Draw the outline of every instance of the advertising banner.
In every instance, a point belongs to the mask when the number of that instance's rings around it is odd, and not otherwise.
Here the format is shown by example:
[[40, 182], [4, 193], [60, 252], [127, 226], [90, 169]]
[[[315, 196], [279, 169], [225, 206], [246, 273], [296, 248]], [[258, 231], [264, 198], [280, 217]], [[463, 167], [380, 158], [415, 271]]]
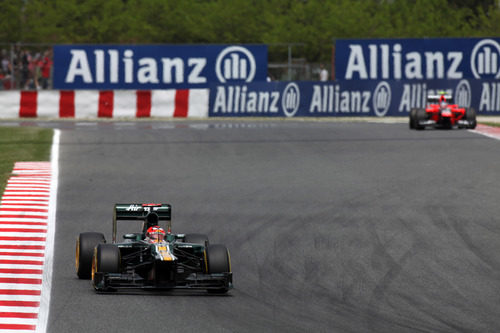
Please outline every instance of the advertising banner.
[[376, 81], [372, 80], [362, 81], [355, 80], [326, 83], [322, 82], [290, 82], [235, 84], [213, 84], [210, 89], [209, 117], [333, 117], [374, 116], [378, 117], [391, 116], [408, 116], [409, 111], [413, 108], [422, 108], [426, 106], [427, 96], [443, 91], [453, 96], [455, 103], [462, 107], [473, 107], [479, 115], [500, 115], [500, 82], [496, 80], [464, 80], [433, 80], [416, 82], [412, 80], [386, 81]]
[[98, 89], [102, 90], [123, 89], [178, 89], [207, 88], [212, 82], [225, 83], [247, 83], [257, 81], [265, 81], [267, 76], [267, 46], [263, 45], [58, 45], [53, 48], [54, 54], [53, 83], [54, 89], [72, 90], [77, 89]]
[[457, 80], [465, 78], [470, 79], [500, 79], [500, 38], [425, 38], [423, 39], [367, 39], [337, 40], [335, 44], [335, 66], [336, 80], [431, 80], [440, 79]]

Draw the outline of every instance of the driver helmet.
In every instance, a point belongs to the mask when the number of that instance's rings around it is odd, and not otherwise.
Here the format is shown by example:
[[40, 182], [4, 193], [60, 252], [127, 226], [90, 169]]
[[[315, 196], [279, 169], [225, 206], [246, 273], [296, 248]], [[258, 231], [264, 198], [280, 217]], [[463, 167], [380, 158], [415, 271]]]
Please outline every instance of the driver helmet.
[[164, 229], [159, 226], [153, 226], [147, 229], [146, 235], [147, 239], [152, 243], [156, 243], [163, 242], [165, 237], [165, 233]]
[[446, 108], [447, 104], [446, 97], [443, 95], [441, 95], [440, 100], [440, 107], [442, 108]]

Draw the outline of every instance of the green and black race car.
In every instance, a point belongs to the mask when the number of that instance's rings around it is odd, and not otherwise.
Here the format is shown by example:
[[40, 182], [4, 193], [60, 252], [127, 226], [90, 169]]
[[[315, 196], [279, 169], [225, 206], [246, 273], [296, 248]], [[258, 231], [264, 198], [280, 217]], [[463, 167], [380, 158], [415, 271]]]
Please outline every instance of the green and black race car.
[[[198, 289], [206, 290], [211, 293], [225, 293], [232, 288], [232, 276], [229, 252], [224, 245], [216, 244], [209, 244], [208, 236], [201, 234], [171, 234], [171, 204], [116, 204], [114, 208], [113, 221], [113, 235], [111, 244], [107, 244], [103, 234], [95, 232], [86, 232], [79, 235], [76, 242], [76, 272], [80, 279], [92, 279], [93, 287], [98, 291], [113, 291], [121, 289]], [[117, 224], [121, 220], [136, 220], [142, 222], [142, 231], [138, 233], [125, 234], [123, 242], [116, 242]], [[165, 224], [167, 232], [163, 232], [164, 237], [159, 240], [154, 240], [147, 237], [148, 229], [160, 229], [160, 223]]]

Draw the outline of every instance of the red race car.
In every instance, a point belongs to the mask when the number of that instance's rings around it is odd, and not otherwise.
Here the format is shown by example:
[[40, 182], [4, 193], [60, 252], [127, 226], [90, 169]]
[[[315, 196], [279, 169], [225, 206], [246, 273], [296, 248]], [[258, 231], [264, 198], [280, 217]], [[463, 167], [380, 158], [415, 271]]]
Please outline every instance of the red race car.
[[409, 116], [409, 125], [410, 129], [422, 130], [429, 126], [429, 127], [449, 129], [457, 127], [460, 128], [474, 129], [476, 126], [476, 111], [472, 108], [463, 108], [453, 103], [452, 96], [445, 94], [441, 94], [439, 95], [429, 95], [427, 99], [427, 107], [424, 109], [411, 109]]

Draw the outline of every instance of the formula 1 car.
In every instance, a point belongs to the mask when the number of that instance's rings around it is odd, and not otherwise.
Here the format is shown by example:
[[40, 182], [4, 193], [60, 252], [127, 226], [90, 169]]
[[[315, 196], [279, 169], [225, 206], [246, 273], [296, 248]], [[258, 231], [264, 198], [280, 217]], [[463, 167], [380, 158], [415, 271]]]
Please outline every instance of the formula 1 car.
[[[209, 244], [208, 236], [201, 234], [171, 234], [171, 204], [132, 204], [118, 204], [114, 205], [113, 220], [112, 243], [108, 244], [103, 234], [95, 232], [86, 232], [79, 235], [76, 242], [76, 268], [77, 276], [81, 279], [92, 279], [92, 284], [96, 291], [115, 291], [121, 289], [198, 289], [206, 290], [210, 293], [225, 293], [232, 288], [232, 276], [229, 252], [224, 245], [216, 244]], [[117, 242], [117, 222], [122, 220], [133, 220], [142, 222], [142, 231], [123, 235], [123, 242]], [[146, 236], [152, 228], [164, 230], [162, 239], [150, 239]], [[165, 229], [160, 227], [160, 222], [166, 224]]]
[[474, 129], [476, 126], [476, 111], [472, 108], [460, 108], [457, 104], [453, 104], [452, 95], [441, 94], [439, 95], [429, 95], [427, 99], [427, 107], [424, 109], [411, 109], [409, 116], [409, 128], [411, 129], [422, 130], [429, 126], [436, 128], [450, 129], [456, 127], [461, 128]]

